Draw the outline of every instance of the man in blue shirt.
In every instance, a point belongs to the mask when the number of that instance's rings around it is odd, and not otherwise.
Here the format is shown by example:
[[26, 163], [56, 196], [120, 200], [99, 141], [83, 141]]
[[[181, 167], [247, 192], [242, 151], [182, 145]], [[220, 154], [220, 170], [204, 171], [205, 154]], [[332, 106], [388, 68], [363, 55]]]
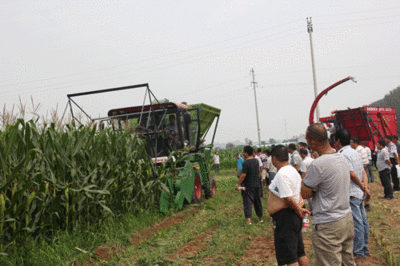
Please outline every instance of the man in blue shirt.
[[238, 153], [237, 155], [236, 153], [237, 163], [237, 167], [236, 169], [237, 177], [240, 178], [240, 176], [242, 173], [242, 166], [244, 161], [243, 160]]

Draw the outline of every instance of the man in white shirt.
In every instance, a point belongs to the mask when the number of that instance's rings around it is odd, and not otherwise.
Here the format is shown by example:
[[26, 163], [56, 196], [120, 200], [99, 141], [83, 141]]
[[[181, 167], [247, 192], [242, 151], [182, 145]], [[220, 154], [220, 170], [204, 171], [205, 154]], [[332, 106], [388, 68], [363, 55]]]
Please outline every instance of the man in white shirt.
[[351, 148], [355, 149], [361, 156], [362, 157], [362, 161], [364, 168], [369, 162], [367, 152], [364, 148], [364, 147], [360, 145], [359, 139], [356, 137], [352, 137], [350, 140], [350, 144]]
[[272, 158], [271, 156], [272, 152], [273, 151], [269, 150], [267, 152], [268, 155], [267, 168], [269, 182], [271, 183], [276, 175], [277, 171], [276, 167], [272, 164]]
[[303, 180], [306, 175], [307, 169], [310, 164], [311, 164], [313, 160], [306, 149], [302, 148], [300, 151], [300, 155], [302, 159], [302, 162], [300, 170], [301, 172], [301, 176]]
[[310, 214], [310, 212], [302, 207], [304, 202], [300, 194], [301, 184], [301, 178], [298, 172], [289, 164], [288, 157], [288, 150], [282, 145], [277, 145], [272, 152], [272, 161], [274, 165], [278, 170], [277, 174], [269, 187], [270, 193], [267, 204], [269, 214], [273, 217], [275, 227], [274, 234], [276, 257], [279, 265], [298, 265], [303, 266], [308, 265], [308, 260], [305, 253], [301, 230], [302, 226], [302, 219], [305, 214]]
[[291, 157], [289, 161], [292, 166], [299, 172], [300, 170], [302, 160], [297, 149], [295, 144], [291, 143], [292, 144], [289, 144], [287, 151], [288, 149], [289, 154], [291, 154]]
[[398, 176], [397, 175], [397, 170], [395, 166], [398, 164], [399, 164], [399, 158], [396, 145], [392, 142], [392, 136], [388, 135], [385, 138], [385, 140], [389, 154], [391, 163], [392, 164], [391, 173], [393, 184], [393, 191], [400, 191], [399, 180]]
[[267, 173], [266, 169], [267, 161], [267, 155], [259, 148], [257, 152], [257, 157], [261, 160], [262, 164], [261, 173], [261, 179], [263, 183], [263, 185], [266, 185], [266, 179]]
[[372, 170], [372, 154], [371, 149], [367, 146], [365, 141], [361, 141], [360, 143], [362, 147], [366, 150], [368, 158], [368, 164], [365, 168], [366, 172], [368, 176], [368, 181], [369, 183], [373, 183], [374, 181], [374, 176]]
[[390, 156], [384, 140], [379, 140], [377, 144], [378, 151], [377, 156], [377, 160], [376, 165], [382, 185], [384, 188], [384, 195], [381, 199], [392, 200], [393, 198], [393, 190], [390, 179], [390, 174], [392, 166], [392, 164], [390, 160]]
[[220, 158], [218, 152], [216, 152], [213, 158], [214, 160], [215, 169], [215, 173], [219, 173], [220, 169]]

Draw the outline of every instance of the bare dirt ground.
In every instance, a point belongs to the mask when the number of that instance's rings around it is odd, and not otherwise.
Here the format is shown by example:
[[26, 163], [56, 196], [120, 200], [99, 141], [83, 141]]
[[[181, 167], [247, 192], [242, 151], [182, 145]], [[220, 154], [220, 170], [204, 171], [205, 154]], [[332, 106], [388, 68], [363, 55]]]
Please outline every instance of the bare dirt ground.
[[[174, 214], [171, 216], [162, 220], [161, 222], [153, 224], [151, 227], [144, 228], [137, 233], [133, 234], [131, 237], [132, 242], [132, 246], [136, 246], [152, 237], [157, 233], [170, 227], [178, 225], [186, 219], [194, 215], [197, 209], [193, 208], [189, 208], [191, 209], [187, 212]], [[94, 254], [98, 257], [103, 260], [109, 260], [112, 256], [117, 254], [123, 252], [125, 248], [121, 248], [111, 247], [107, 245], [103, 245], [94, 250]]]
[[207, 230], [207, 231], [199, 235], [198, 237], [191, 241], [182, 245], [181, 247], [170, 255], [166, 256], [167, 260], [171, 261], [171, 262], [179, 260], [179, 261], [187, 263], [191, 263], [196, 256], [198, 255], [199, 251], [200, 251], [207, 248], [208, 246], [207, 242], [211, 241], [213, 235], [216, 234], [216, 230], [218, 226], [215, 225]]

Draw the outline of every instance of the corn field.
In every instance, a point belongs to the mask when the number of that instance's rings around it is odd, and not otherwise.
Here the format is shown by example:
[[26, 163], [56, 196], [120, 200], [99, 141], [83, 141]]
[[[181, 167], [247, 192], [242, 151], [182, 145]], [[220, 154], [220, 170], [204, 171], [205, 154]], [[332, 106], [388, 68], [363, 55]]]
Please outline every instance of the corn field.
[[142, 211], [149, 208], [158, 207], [160, 194], [165, 180], [170, 174], [163, 165], [157, 169], [159, 178], [151, 182], [152, 171], [150, 164], [146, 163], [147, 157], [143, 140], [132, 134], [107, 130], [99, 131], [95, 127], [78, 127], [66, 126], [63, 130], [57, 129], [54, 124], [40, 127], [33, 122], [20, 119], [15, 123], [7, 126], [0, 134], [0, 254], [5, 255], [14, 248], [18, 248], [29, 240], [37, 241], [41, 239], [51, 240], [57, 230], [72, 230], [94, 223], [100, 223], [111, 215], [117, 215], [131, 211]]

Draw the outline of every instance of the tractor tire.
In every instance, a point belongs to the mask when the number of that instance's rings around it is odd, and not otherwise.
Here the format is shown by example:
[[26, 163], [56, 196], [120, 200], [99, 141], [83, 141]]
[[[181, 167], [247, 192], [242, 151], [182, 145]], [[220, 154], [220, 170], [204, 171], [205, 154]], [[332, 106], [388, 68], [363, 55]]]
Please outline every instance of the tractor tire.
[[214, 195], [216, 194], [217, 188], [216, 182], [214, 178], [212, 177], [210, 177], [211, 189], [211, 194]]
[[207, 186], [204, 190], [205, 190], [205, 195], [206, 199], [210, 198], [214, 195], [216, 194], [216, 190], [217, 188], [215, 179], [213, 177], [209, 177], [210, 181], [210, 185], [208, 190]]
[[196, 169], [195, 174], [195, 178], [192, 195], [192, 204], [201, 203], [202, 201], [202, 186], [201, 181], [200, 174]]

